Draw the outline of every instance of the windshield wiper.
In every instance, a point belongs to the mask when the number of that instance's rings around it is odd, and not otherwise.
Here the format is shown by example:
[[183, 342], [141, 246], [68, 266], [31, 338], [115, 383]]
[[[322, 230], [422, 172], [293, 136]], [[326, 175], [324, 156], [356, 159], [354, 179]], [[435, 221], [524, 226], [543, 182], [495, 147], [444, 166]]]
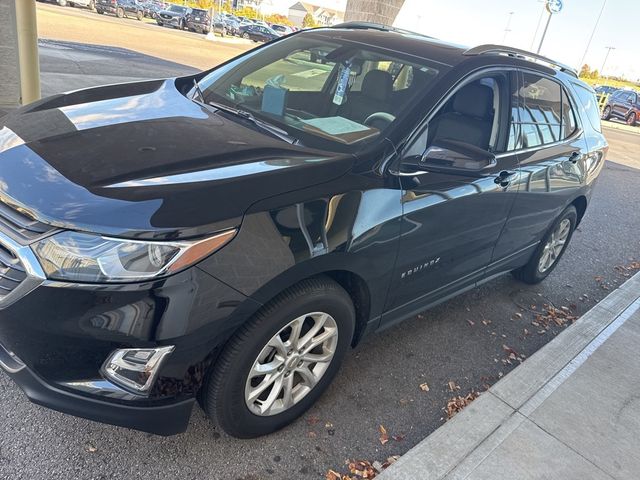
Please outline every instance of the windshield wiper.
[[301, 142], [296, 138], [288, 134], [286, 130], [280, 128], [256, 117], [250, 112], [225, 105], [217, 102], [209, 101], [207, 104], [217, 109], [234, 115], [243, 119], [251, 122], [262, 130], [264, 130], [282, 140], [293, 145], [299, 145]]

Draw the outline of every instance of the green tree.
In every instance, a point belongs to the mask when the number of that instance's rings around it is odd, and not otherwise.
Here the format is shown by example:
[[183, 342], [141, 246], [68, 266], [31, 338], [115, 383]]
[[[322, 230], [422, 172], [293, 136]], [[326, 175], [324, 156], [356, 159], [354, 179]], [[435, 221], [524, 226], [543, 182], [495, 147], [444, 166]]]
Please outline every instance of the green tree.
[[310, 13], [307, 13], [303, 19], [302, 26], [304, 28], [313, 28], [318, 26], [318, 24]]

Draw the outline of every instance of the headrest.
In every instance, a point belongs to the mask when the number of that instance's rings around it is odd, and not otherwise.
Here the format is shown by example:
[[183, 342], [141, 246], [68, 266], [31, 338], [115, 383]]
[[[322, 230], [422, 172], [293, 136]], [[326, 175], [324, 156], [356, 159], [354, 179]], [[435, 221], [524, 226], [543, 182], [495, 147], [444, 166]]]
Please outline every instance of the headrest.
[[379, 101], [387, 101], [392, 91], [393, 83], [393, 77], [388, 72], [380, 70], [371, 70], [364, 77], [361, 90], [362, 94]]
[[456, 93], [453, 102], [453, 110], [464, 115], [483, 118], [488, 118], [493, 108], [493, 91], [491, 88], [478, 83], [472, 83], [465, 86]]

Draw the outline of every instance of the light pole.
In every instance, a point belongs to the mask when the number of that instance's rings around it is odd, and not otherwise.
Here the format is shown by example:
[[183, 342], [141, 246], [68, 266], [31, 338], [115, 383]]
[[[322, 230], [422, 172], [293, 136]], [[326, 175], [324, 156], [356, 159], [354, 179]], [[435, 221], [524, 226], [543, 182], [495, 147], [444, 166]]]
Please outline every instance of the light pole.
[[600, 20], [607, 2], [607, 0], [604, 0], [600, 11], [590, 36], [579, 66], [578, 65], [579, 70], [584, 64], [589, 48]]
[[506, 26], [504, 30], [504, 34], [503, 36], [502, 43], [504, 46], [508, 33], [512, 30], [509, 28], [510, 26], [511, 21], [513, 14], [516, 12], [511, 11], [509, 14]]
[[604, 68], [611, 50], [615, 50], [616, 48], [617, 47], [608, 46], [604, 48], [608, 49], [607, 50], [602, 66], [600, 70], [600, 74], [604, 76]]
[[552, 15], [561, 11], [563, 5], [562, 0], [546, 0], [545, 7], [548, 13], [548, 16], [543, 33], [542, 34], [538, 48], [536, 53], [539, 54], [541, 50], [550, 22]]

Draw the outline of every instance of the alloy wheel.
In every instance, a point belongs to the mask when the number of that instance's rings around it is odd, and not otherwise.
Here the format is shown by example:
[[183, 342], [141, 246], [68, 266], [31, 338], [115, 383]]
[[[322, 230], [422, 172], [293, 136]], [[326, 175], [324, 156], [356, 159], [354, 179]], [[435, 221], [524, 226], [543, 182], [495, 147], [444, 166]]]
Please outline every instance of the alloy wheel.
[[567, 241], [571, 228], [571, 220], [565, 217], [558, 225], [551, 234], [544, 247], [538, 265], [538, 272], [543, 273], [553, 266], [559, 257]]
[[252, 413], [259, 416], [272, 416], [286, 411], [302, 400], [317, 384], [332, 362], [338, 342], [338, 329], [335, 319], [329, 314], [322, 312], [313, 312], [296, 318], [276, 333], [262, 349], [253, 363], [245, 384], [245, 403]]
[[627, 121], [626, 123], [631, 126], [634, 126], [636, 122], [636, 116], [635, 112], [633, 112], [627, 117]]

